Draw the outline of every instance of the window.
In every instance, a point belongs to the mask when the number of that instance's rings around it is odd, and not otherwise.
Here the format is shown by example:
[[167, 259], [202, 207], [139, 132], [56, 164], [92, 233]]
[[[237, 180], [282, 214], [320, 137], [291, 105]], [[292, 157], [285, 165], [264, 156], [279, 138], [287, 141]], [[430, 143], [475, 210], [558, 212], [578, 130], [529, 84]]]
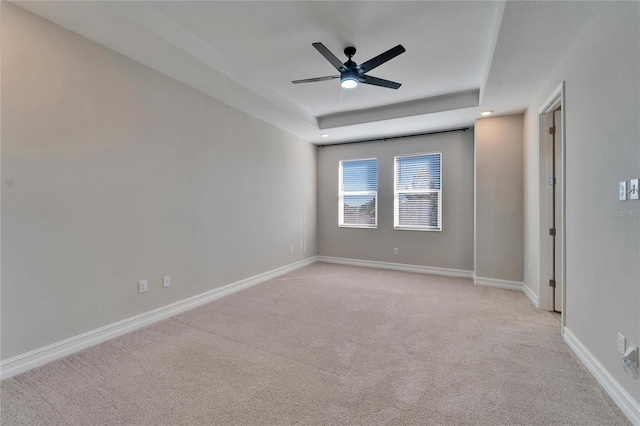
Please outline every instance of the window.
[[396, 156], [394, 170], [394, 228], [402, 230], [441, 231], [442, 227], [441, 161], [441, 153], [431, 153], [406, 156]]
[[377, 195], [378, 183], [378, 159], [364, 159], [362, 160], [340, 161], [339, 166], [339, 226], [344, 227], [371, 228], [377, 228], [377, 215], [378, 199]]

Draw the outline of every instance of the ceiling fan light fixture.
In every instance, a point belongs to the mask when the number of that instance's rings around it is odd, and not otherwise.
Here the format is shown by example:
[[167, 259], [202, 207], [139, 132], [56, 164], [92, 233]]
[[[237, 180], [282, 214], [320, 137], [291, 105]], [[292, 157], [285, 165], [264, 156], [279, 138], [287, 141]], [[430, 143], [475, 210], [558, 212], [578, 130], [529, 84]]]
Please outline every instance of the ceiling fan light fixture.
[[346, 77], [346, 78], [341, 79], [341, 87], [347, 89], [351, 89], [357, 87], [358, 83], [358, 80], [354, 78], [350, 77]]

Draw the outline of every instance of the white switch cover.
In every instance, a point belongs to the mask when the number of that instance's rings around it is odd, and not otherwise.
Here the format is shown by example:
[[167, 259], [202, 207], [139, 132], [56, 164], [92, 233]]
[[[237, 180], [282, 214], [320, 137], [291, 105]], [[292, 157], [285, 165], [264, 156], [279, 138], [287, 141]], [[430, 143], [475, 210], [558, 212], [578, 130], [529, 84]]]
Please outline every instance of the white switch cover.
[[139, 288], [139, 293], [142, 293], [147, 292], [148, 288], [148, 284], [147, 280], [142, 280], [138, 282]]
[[163, 287], [169, 287], [170, 285], [170, 276], [164, 276], [163, 279]]
[[627, 183], [626, 181], [622, 181], [620, 182], [619, 183], [619, 201], [626, 201], [627, 199]]
[[631, 179], [630, 182], [630, 191], [631, 189], [630, 195], [630, 199], [633, 200], [638, 200], [639, 198], [639, 194], [640, 190], [639, 185], [639, 179]]
[[617, 349], [619, 353], [623, 354], [625, 353], [626, 345], [626, 338], [620, 333], [618, 333]]
[[399, 254], [399, 250], [398, 248], [394, 248], [394, 255], [398, 255]]

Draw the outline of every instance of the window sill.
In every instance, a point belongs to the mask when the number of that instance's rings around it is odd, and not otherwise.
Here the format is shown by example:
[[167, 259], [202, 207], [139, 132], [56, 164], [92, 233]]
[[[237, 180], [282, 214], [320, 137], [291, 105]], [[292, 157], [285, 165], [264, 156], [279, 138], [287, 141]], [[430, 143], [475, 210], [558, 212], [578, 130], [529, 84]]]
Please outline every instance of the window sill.
[[442, 232], [442, 228], [426, 228], [406, 227], [394, 227], [394, 230], [407, 231], [418, 231], [425, 232], [423, 231], [432, 232]]

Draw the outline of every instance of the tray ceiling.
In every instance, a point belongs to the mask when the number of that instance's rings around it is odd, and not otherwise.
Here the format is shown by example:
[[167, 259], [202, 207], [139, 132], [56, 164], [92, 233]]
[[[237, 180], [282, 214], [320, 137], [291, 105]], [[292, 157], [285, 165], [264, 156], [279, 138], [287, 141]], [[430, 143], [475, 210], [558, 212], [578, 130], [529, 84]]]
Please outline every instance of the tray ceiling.
[[[498, 114], [520, 113], [527, 107], [532, 97], [598, 6], [598, 2], [510, 2], [422, 2], [378, 1], [362, 2], [214, 1], [32, 2], [19, 2], [15, 4], [189, 85], [239, 109], [314, 143], [327, 144], [345, 141], [362, 140], [472, 126], [481, 111], [489, 109]], [[310, 44], [320, 41], [342, 60], [347, 61], [342, 51], [347, 45], [356, 47], [355, 62], [361, 63], [398, 44], [406, 47], [406, 52], [372, 71], [370, 75], [403, 83], [398, 91], [363, 84], [351, 91], [345, 101], [338, 102], [339, 80], [293, 85], [292, 80], [336, 74], [335, 70]]]

